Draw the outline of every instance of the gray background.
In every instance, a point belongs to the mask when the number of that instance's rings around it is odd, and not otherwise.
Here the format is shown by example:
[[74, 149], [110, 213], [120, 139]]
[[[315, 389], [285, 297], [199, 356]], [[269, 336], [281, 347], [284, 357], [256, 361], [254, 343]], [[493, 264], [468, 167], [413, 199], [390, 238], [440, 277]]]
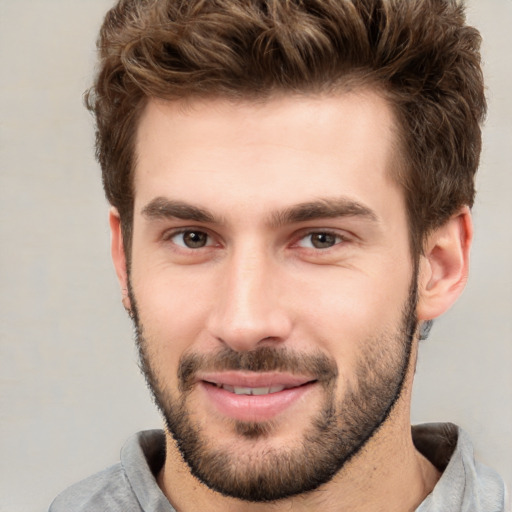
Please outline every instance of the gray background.
[[[82, 94], [89, 83], [94, 63], [94, 42], [102, 17], [111, 0], [0, 0], [0, 163], [0, 291], [0, 511], [46, 510], [53, 496], [69, 484], [117, 461], [121, 443], [136, 430], [161, 426], [137, 369], [130, 322], [123, 311], [109, 255], [107, 206], [102, 193], [98, 168], [93, 158], [92, 120], [82, 106]], [[508, 0], [471, 0], [468, 17], [484, 34], [484, 54], [490, 109], [485, 132], [485, 148], [478, 185], [479, 195], [474, 211], [476, 234], [470, 282], [459, 304], [435, 325], [430, 338], [421, 348], [413, 408], [413, 421], [453, 421], [463, 426], [472, 436], [478, 458], [500, 471], [510, 486], [512, 479], [512, 255], [511, 98], [512, 2]]]

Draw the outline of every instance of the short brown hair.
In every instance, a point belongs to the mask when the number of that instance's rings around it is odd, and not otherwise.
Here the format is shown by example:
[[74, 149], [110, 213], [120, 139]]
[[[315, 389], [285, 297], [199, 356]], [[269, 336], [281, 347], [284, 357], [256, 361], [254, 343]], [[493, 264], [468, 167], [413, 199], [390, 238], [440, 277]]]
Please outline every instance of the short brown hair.
[[129, 257], [133, 216], [133, 176], [135, 164], [135, 137], [138, 119], [149, 97], [169, 99], [216, 96], [237, 99], [265, 98], [276, 92], [315, 93], [334, 91], [356, 77], [358, 83], [376, 86], [390, 102], [397, 118], [405, 166], [395, 174], [405, 191], [413, 251], [418, 254], [426, 234], [441, 225], [463, 205], [472, 205], [474, 198], [474, 176], [478, 166], [481, 144], [481, 125], [486, 109], [479, 51], [480, 39], [478, 31], [466, 25], [463, 2], [455, 0], [120, 0], [105, 16], [98, 43], [100, 66], [95, 83], [86, 96], [87, 107], [96, 115], [96, 146], [107, 199], [120, 213], [126, 252]]

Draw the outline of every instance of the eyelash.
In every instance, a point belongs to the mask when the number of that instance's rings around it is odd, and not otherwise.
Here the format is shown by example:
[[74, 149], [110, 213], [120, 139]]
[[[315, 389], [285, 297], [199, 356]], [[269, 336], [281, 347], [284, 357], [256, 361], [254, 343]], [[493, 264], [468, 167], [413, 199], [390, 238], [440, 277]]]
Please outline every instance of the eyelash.
[[[186, 247], [185, 244], [182, 245], [172, 241], [172, 239], [178, 236], [183, 235], [187, 233], [194, 234], [202, 234], [206, 235], [209, 240], [212, 240], [213, 238], [208, 231], [204, 229], [188, 228], [181, 228], [183, 229], [173, 230], [165, 233], [162, 238], [164, 242], [170, 242], [184, 250], [197, 250], [198, 248]], [[211, 247], [213, 244], [208, 244], [208, 240], [206, 245], [199, 248]]]
[[[314, 230], [302, 232], [299, 237], [296, 237], [292, 247], [299, 247], [307, 251], [322, 252], [326, 252], [334, 248], [339, 245], [350, 241], [350, 238], [332, 230], [325, 229], [323, 230]], [[181, 250], [196, 251], [200, 249], [204, 249], [220, 244], [211, 243], [214, 238], [207, 230], [200, 228], [183, 228], [166, 232], [162, 238], [164, 242], [171, 242]], [[190, 247], [186, 246], [185, 242], [181, 243], [175, 243], [172, 239], [178, 236], [186, 234], [206, 235], [207, 239], [204, 245], [196, 247]], [[301, 246], [301, 242], [309, 238], [312, 246], [313, 244], [312, 237], [316, 235], [323, 235], [327, 237], [331, 237], [335, 240], [333, 244], [323, 248], [311, 246], [309, 247]]]
[[349, 242], [349, 237], [343, 235], [338, 232], [325, 229], [323, 230], [314, 230], [303, 233], [297, 240], [297, 242], [293, 245], [299, 245], [300, 247], [300, 242], [308, 238], [310, 238], [316, 235], [323, 235], [334, 238], [335, 242], [331, 246], [323, 248], [315, 247], [302, 247], [305, 249], [314, 251], [325, 252], [336, 247], [337, 246], [344, 243]]

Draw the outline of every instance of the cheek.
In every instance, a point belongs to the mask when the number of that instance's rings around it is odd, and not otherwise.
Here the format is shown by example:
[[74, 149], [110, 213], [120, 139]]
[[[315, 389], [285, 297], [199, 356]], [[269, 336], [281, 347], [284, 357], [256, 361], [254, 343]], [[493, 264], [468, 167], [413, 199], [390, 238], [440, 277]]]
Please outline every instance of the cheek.
[[139, 274], [134, 272], [132, 282], [133, 291], [136, 299], [140, 320], [144, 328], [145, 336], [154, 346], [158, 346], [162, 356], [168, 353], [171, 357], [178, 358], [185, 349], [195, 340], [199, 337], [202, 329], [205, 324], [209, 308], [215, 301], [214, 287], [203, 276], [190, 273], [174, 273], [162, 268], [146, 268]]
[[372, 340], [379, 339], [387, 333], [395, 333], [401, 326], [404, 308], [407, 303], [409, 294], [409, 278], [395, 275], [395, 279], [389, 280], [384, 272], [379, 280], [362, 273], [351, 274], [340, 272], [331, 274], [328, 285], [316, 286], [314, 280], [304, 281], [305, 292], [299, 295], [305, 299], [300, 309], [309, 313], [301, 315], [305, 318], [309, 317], [310, 321], [302, 327], [307, 330], [307, 337], [315, 339], [325, 351], [336, 359], [340, 370], [353, 368], [361, 353]]

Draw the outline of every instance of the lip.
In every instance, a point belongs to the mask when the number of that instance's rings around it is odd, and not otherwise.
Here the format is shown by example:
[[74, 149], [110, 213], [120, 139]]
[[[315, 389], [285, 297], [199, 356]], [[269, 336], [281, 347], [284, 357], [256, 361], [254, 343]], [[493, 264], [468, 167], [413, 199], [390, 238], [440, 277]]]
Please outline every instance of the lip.
[[[198, 385], [214, 408], [223, 415], [240, 421], [253, 422], [268, 421], [289, 408], [312, 390], [317, 383], [316, 379], [309, 377], [278, 373], [256, 373], [234, 372], [221, 372], [223, 373], [202, 374], [198, 380]], [[220, 386], [224, 385], [230, 388], [275, 388], [284, 387], [284, 389], [260, 395], [237, 394]]]
[[226, 372], [206, 373], [199, 375], [197, 380], [210, 383], [240, 387], [250, 387], [254, 388], [261, 387], [282, 386], [289, 388], [301, 386], [316, 379], [311, 376], [299, 376], [288, 373], [270, 372], [253, 372], [227, 371]]

